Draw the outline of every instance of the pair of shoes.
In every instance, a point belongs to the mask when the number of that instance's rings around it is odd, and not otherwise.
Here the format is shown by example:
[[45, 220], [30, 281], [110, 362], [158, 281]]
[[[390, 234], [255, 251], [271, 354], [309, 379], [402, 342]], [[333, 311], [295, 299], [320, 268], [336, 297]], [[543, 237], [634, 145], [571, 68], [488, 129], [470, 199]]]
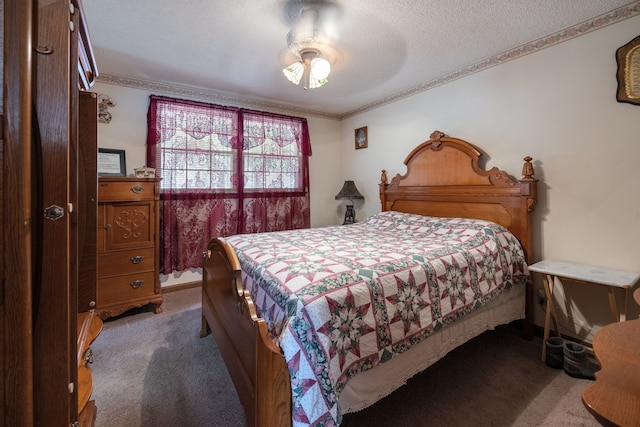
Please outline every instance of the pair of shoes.
[[546, 340], [546, 350], [545, 363], [549, 366], [556, 369], [562, 369], [564, 362], [564, 340], [559, 337], [551, 337]]
[[587, 352], [584, 346], [576, 343], [566, 342], [560, 337], [551, 337], [546, 340], [546, 352], [545, 361], [548, 366], [557, 369], [563, 369], [569, 375], [576, 378], [588, 379], [595, 380], [594, 373], [601, 368]]
[[590, 356], [582, 345], [575, 343], [565, 343], [563, 349], [564, 360], [563, 364], [563, 368], [566, 373], [572, 377], [593, 380], [595, 379], [594, 375], [600, 368], [599, 364]]

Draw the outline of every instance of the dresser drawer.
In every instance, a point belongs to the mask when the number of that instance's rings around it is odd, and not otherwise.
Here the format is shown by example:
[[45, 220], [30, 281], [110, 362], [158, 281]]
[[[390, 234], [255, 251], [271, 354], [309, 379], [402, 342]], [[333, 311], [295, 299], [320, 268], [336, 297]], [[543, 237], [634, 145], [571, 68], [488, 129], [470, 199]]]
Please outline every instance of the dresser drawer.
[[146, 298], [154, 294], [155, 271], [99, 279], [97, 285], [97, 290], [98, 308], [111, 304], [120, 303], [124, 301]]
[[130, 201], [155, 200], [155, 191], [156, 181], [135, 180], [119, 181], [109, 181], [101, 178], [98, 185], [98, 202]]
[[98, 269], [98, 278], [103, 278], [118, 275], [144, 272], [154, 270], [155, 266], [154, 258], [155, 252], [155, 248], [146, 248], [142, 249], [134, 249], [130, 250], [105, 252], [99, 253], [97, 257]]

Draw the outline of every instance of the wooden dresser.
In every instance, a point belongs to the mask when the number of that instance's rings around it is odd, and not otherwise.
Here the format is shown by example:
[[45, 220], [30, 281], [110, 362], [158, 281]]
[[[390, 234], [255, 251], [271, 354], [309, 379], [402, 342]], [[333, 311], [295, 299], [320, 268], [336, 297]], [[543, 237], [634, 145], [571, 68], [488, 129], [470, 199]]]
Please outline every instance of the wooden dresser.
[[96, 314], [103, 319], [121, 314], [129, 309], [155, 303], [155, 313], [162, 312], [161, 305], [163, 301], [159, 279], [159, 178], [130, 178], [100, 177], [98, 184], [97, 266]]

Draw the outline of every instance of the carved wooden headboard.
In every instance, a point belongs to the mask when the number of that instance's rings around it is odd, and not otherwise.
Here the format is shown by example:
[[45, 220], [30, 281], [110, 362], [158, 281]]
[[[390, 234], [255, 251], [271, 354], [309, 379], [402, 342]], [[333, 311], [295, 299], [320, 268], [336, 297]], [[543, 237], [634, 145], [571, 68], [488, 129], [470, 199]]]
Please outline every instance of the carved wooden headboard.
[[388, 183], [386, 171], [382, 171], [381, 181], [379, 186], [382, 211], [390, 210], [431, 216], [476, 218], [495, 222], [504, 226], [512, 232], [522, 244], [527, 260], [532, 261], [532, 244], [531, 215], [537, 201], [537, 180], [533, 178], [534, 172], [530, 157], [525, 157], [522, 171], [523, 177], [518, 181], [496, 167], [486, 171], [479, 167], [478, 163], [481, 153], [473, 146], [467, 142], [459, 139], [448, 137], [440, 131], [433, 131], [429, 140], [422, 143], [409, 154], [404, 162], [407, 167], [407, 173], [403, 175], [398, 174]]

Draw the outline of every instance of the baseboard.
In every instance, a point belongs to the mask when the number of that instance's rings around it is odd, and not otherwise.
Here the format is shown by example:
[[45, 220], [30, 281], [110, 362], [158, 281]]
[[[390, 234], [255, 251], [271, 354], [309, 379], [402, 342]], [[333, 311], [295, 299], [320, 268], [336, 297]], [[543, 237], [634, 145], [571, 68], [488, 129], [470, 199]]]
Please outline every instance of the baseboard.
[[182, 283], [174, 285], [166, 286], [165, 286], [161, 288], [162, 293], [168, 293], [188, 289], [201, 287], [201, 281], [194, 281], [190, 282]]

